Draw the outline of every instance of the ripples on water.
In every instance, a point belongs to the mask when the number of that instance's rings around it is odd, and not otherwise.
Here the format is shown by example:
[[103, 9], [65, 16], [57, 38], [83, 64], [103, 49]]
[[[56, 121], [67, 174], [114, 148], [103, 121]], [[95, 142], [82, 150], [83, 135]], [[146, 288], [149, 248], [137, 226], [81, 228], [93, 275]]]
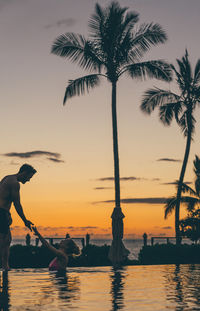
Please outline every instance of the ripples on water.
[[127, 311], [140, 310], [153, 311], [169, 310], [184, 311], [191, 311], [200, 310], [200, 265], [159, 265], [157, 266], [131, 266], [116, 270], [110, 267], [86, 268], [69, 268], [67, 275], [59, 275], [55, 273], [49, 273], [47, 269], [18, 269], [9, 271], [7, 274], [1, 272], [0, 286], [0, 311], [58, 311], [62, 310], [113, 311], [120, 310]]

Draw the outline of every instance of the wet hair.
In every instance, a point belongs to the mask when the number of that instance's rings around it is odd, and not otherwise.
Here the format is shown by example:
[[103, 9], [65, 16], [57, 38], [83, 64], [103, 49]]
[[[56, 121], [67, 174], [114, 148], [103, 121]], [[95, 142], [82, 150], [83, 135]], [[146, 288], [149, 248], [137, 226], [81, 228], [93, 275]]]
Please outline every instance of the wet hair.
[[79, 248], [75, 242], [70, 238], [68, 238], [66, 239], [61, 241], [60, 243], [62, 243], [64, 247], [65, 251], [67, 255], [76, 256], [80, 255], [80, 253], [81, 253]]
[[29, 174], [29, 173], [34, 175], [37, 171], [30, 165], [28, 164], [24, 164], [20, 167], [19, 172], [20, 173], [21, 173], [25, 172]]

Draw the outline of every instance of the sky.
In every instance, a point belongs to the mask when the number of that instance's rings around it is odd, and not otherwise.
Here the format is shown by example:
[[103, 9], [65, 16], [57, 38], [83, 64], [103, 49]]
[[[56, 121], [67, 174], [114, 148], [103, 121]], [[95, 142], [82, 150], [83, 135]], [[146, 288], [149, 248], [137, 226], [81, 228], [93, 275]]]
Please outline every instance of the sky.
[[[0, 122], [1, 141], [0, 154], [0, 178], [17, 172], [22, 163], [32, 164], [38, 172], [29, 183], [21, 186], [21, 201], [26, 216], [46, 235], [64, 235], [67, 231], [73, 236], [84, 236], [87, 232], [96, 238], [111, 238], [111, 216], [114, 205], [113, 161], [111, 111], [111, 86], [105, 81], [89, 94], [71, 99], [64, 108], [62, 104], [65, 88], [69, 80], [87, 74], [76, 65], [67, 60], [50, 53], [53, 42], [59, 35], [69, 32], [79, 33], [88, 36], [87, 24], [97, 1], [91, 0], [0, 0], [0, 36], [1, 40], [0, 59], [0, 83], [1, 87], [0, 98], [1, 105]], [[178, 179], [185, 148], [185, 140], [178, 126], [174, 122], [169, 128], [160, 123], [157, 112], [149, 116], [143, 114], [140, 109], [141, 99], [146, 89], [155, 86], [176, 90], [175, 82], [167, 83], [150, 80], [144, 82], [123, 78], [118, 82], [117, 99], [121, 187], [122, 208], [124, 215], [125, 238], [141, 237], [145, 231], [148, 235], [174, 236], [174, 215], [165, 220], [163, 199], [175, 194], [174, 181]], [[153, 59], [163, 59], [175, 65], [177, 58], [182, 58], [187, 47], [193, 68], [200, 55], [199, 22], [200, 0], [120, 0], [119, 4], [141, 14], [138, 24], [154, 22], [158, 23], [167, 31], [168, 39], [166, 43], [153, 48], [145, 55], [144, 60]], [[200, 124], [197, 110], [196, 115], [197, 119], [195, 135], [184, 181], [193, 182], [193, 173], [192, 164], [195, 154], [199, 155]], [[11, 212], [13, 217], [12, 231], [14, 236], [24, 234], [23, 223], [12, 206]], [[101, 0], [97, 2], [105, 7], [110, 2]]]

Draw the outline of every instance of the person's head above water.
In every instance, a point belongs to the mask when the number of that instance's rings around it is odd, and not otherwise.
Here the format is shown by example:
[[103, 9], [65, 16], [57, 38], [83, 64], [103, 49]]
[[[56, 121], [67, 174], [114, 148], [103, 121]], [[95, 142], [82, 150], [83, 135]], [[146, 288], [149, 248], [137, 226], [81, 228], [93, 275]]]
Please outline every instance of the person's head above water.
[[59, 245], [59, 248], [63, 250], [67, 255], [80, 255], [80, 250], [76, 243], [70, 238], [69, 238], [62, 240]]
[[24, 184], [30, 180], [37, 171], [30, 165], [28, 164], [23, 164], [20, 168], [17, 174], [17, 179], [18, 181], [23, 183]]

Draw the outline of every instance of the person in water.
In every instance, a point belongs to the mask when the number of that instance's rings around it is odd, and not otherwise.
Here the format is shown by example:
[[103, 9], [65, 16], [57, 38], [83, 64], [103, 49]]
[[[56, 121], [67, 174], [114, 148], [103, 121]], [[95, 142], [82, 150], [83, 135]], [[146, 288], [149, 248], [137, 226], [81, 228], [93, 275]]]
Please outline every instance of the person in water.
[[76, 243], [70, 238], [65, 239], [60, 242], [59, 247], [58, 249], [48, 243], [45, 239], [38, 231], [36, 227], [37, 226], [32, 226], [32, 228], [35, 234], [39, 239], [44, 246], [48, 248], [51, 252], [55, 254], [57, 256], [50, 262], [49, 266], [49, 270], [52, 271], [65, 271], [68, 263], [69, 257], [70, 256], [76, 255], [80, 255], [80, 250]]
[[31, 230], [32, 221], [27, 220], [24, 214], [22, 206], [20, 202], [20, 181], [23, 185], [30, 180], [37, 171], [31, 166], [27, 164], [23, 164], [19, 169], [18, 173], [11, 175], [5, 176], [0, 182], [0, 254], [2, 265], [2, 270], [9, 270], [9, 252], [11, 240], [12, 239], [11, 234], [10, 227], [12, 220], [10, 212], [11, 204], [13, 203], [16, 210], [18, 214], [23, 221], [26, 227], [27, 227]]

